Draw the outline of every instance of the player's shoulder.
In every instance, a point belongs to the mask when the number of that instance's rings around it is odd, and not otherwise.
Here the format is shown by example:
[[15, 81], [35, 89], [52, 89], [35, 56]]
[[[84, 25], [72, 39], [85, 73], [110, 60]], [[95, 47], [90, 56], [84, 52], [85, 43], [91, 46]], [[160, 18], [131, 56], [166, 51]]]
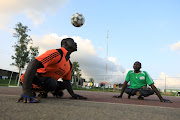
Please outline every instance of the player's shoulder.
[[59, 56], [61, 54], [55, 49], [52, 49], [48, 50], [40, 56], [48, 57], [49, 56], [54, 58], [55, 57]]
[[134, 70], [129, 70], [128, 72], [129, 74], [134, 73]]
[[145, 71], [141, 71], [141, 73], [146, 75], [149, 74]]
[[148, 73], [146, 71], [142, 71], [144, 73]]
[[57, 49], [51, 49], [49, 50], [48, 50], [44, 53], [47, 54], [58, 54], [59, 53]]
[[49, 50], [45, 51], [47, 52], [57, 52], [57, 50], [55, 49], [51, 49]]

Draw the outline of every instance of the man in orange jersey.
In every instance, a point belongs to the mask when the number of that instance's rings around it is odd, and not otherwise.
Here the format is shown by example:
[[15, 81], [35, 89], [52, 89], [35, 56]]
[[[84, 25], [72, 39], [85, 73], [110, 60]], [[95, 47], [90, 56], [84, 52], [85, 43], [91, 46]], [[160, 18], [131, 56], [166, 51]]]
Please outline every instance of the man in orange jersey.
[[[66, 38], [61, 41], [61, 48], [59, 49], [54, 49], [46, 51], [45, 53], [37, 57], [31, 62], [29, 64], [27, 68], [25, 73], [21, 76], [21, 81], [23, 92], [23, 93], [17, 102], [22, 101], [25, 103], [35, 103], [39, 102], [39, 99], [35, 97], [36, 96], [32, 93], [38, 91], [43, 91], [45, 92], [43, 97], [47, 97], [46, 95], [49, 91], [53, 91], [53, 95], [58, 97], [62, 95], [62, 90], [66, 88], [70, 95], [75, 99], [87, 99], [87, 98], [80, 95], [74, 93], [70, 82], [71, 78], [72, 65], [69, 59], [72, 52], [77, 51], [77, 43], [71, 38]], [[63, 80], [63, 82], [58, 82], [56, 81], [60, 78], [64, 79]]]

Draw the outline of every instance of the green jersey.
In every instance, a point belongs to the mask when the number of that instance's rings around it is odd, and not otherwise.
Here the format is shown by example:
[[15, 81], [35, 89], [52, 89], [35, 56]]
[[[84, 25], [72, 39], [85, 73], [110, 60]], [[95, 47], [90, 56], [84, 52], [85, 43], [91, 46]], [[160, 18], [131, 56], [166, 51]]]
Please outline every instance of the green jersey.
[[147, 83], [149, 85], [154, 84], [153, 80], [152, 79], [148, 74], [146, 71], [141, 71], [138, 73], [136, 73], [132, 70], [130, 70], [127, 74], [126, 79], [125, 79], [128, 83], [130, 80], [130, 87], [129, 88], [137, 89], [143, 87], [143, 86], [147, 87]]

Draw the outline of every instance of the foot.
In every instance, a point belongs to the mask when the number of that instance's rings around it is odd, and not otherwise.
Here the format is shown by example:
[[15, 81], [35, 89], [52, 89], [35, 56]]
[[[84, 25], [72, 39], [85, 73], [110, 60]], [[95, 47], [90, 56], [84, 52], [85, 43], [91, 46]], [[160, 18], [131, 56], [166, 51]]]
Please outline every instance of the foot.
[[34, 92], [32, 92], [33, 97], [36, 97], [36, 93]]
[[123, 97], [119, 95], [115, 95], [112, 97], [117, 98], [121, 98]]
[[140, 100], [144, 100], [144, 97], [140, 96], [137, 98]]
[[128, 95], [128, 99], [130, 99], [131, 95]]
[[48, 97], [47, 93], [41, 93], [37, 96], [43, 98], [47, 98]]
[[60, 91], [51, 91], [51, 93], [52, 93], [54, 97], [61, 98], [64, 94], [62, 90], [58, 90]]

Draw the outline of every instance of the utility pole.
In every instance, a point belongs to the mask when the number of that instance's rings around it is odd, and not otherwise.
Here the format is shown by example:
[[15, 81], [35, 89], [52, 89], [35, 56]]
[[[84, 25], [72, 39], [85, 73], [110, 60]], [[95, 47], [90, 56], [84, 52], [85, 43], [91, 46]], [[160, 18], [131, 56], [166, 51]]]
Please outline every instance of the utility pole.
[[9, 86], [10, 86], [11, 78], [12, 80], [13, 70], [11, 73], [10, 79], [8, 85]]
[[123, 81], [124, 79], [124, 71], [123, 73]]
[[17, 87], [19, 87], [21, 74], [22, 70], [22, 68], [20, 68], [19, 74]]
[[164, 91], [166, 95], [166, 76], [165, 78], [165, 91]]
[[106, 71], [104, 79], [105, 83], [106, 82], [107, 70], [107, 63], [108, 51], [108, 40], [109, 32], [109, 28], [107, 31], [107, 46], [106, 59]]

